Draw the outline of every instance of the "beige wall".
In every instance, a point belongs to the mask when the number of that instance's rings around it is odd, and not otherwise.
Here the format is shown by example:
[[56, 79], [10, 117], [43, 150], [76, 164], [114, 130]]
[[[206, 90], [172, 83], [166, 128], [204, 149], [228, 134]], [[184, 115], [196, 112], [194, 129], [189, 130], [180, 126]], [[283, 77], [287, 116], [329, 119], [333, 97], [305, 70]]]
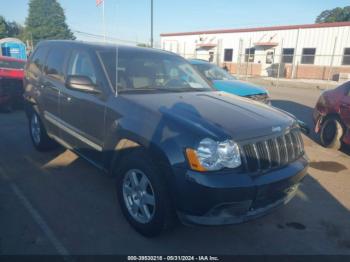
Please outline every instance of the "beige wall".
[[248, 65], [245, 63], [240, 64], [234, 63], [223, 63], [222, 66], [223, 67], [226, 65], [228, 69], [231, 74], [238, 74], [243, 75], [248, 74], [246, 75], [260, 76], [261, 74], [261, 68], [262, 70], [261, 64], [249, 63], [249, 65]]
[[[329, 76], [330, 80], [335, 79], [337, 74], [342, 73], [350, 73], [350, 66], [333, 67], [332, 69], [328, 66], [306, 65], [298, 65], [297, 64], [296, 69], [295, 77], [299, 79], [315, 79], [328, 80]], [[291, 78], [292, 66], [290, 65], [285, 65], [285, 77], [287, 78]]]

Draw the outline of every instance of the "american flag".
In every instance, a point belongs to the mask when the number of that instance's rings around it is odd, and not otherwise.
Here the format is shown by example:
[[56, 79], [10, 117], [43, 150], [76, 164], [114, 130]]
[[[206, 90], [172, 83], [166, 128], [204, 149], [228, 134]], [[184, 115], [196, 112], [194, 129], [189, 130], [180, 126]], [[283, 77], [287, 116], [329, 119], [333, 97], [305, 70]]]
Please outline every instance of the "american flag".
[[101, 4], [105, 1], [103, 0], [96, 0], [96, 6], [102, 5]]

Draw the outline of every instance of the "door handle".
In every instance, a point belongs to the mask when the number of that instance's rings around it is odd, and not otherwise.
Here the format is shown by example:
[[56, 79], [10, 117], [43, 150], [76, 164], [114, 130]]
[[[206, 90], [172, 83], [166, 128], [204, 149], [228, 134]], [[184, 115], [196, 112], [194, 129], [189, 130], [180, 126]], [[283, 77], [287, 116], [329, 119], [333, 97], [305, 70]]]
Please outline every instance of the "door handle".
[[72, 99], [71, 97], [67, 97], [66, 99], [69, 103]]

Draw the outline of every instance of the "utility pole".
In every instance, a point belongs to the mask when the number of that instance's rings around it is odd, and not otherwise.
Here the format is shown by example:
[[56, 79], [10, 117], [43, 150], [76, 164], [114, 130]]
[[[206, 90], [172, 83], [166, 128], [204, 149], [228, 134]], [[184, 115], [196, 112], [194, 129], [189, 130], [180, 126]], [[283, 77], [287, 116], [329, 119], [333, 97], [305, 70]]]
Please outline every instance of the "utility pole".
[[153, 0], [151, 0], [151, 45], [152, 49], [154, 45], [153, 32]]
[[103, 1], [102, 4], [103, 5], [102, 8], [102, 16], [103, 22], [102, 20], [103, 24], [103, 28], [104, 42], [106, 42], [106, 29], [105, 14], [105, 1]]

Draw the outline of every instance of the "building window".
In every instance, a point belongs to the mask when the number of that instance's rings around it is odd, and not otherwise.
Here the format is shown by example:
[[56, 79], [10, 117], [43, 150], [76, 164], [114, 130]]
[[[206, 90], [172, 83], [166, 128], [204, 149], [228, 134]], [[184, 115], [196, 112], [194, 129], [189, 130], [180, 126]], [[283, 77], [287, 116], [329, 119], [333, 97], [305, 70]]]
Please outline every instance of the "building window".
[[314, 64], [316, 51], [316, 48], [303, 48], [301, 63], [304, 64]]
[[268, 53], [267, 51], [266, 58], [266, 64], [273, 64], [274, 62], [274, 53], [273, 51], [269, 51]]
[[232, 62], [233, 58], [233, 49], [224, 49], [224, 62]]
[[245, 62], [254, 62], [255, 50], [255, 48], [246, 48], [245, 51]]
[[283, 48], [282, 55], [282, 63], [293, 63], [294, 53], [294, 48]]
[[344, 51], [343, 59], [342, 61], [342, 65], [350, 65], [350, 48], [345, 48]]
[[209, 61], [211, 64], [214, 60], [214, 52], [209, 52]]

